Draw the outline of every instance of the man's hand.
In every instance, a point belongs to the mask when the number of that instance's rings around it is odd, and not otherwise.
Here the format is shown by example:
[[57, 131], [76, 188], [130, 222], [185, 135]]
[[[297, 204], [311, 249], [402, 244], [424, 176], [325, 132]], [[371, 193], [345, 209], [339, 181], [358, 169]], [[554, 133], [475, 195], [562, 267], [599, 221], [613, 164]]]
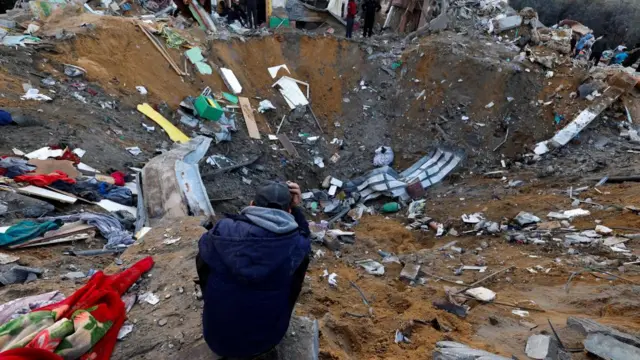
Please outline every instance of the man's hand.
[[292, 206], [298, 206], [302, 201], [301, 190], [298, 184], [294, 182], [288, 181], [287, 184], [289, 188], [289, 190], [292, 196]]

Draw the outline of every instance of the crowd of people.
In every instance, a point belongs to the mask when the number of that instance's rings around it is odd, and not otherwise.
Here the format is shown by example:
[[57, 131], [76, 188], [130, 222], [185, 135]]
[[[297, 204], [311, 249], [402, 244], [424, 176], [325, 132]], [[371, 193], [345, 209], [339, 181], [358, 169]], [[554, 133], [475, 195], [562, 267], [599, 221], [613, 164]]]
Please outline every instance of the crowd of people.
[[[216, 13], [221, 17], [226, 18], [227, 23], [231, 24], [237, 21], [244, 27], [255, 29], [259, 26], [258, 21], [257, 0], [245, 0], [243, 7], [238, 0], [233, 0], [233, 1], [230, 7], [227, 2], [220, 0], [216, 8]], [[188, 7], [191, 0], [173, 0], [177, 7], [180, 14], [186, 18], [195, 18]], [[207, 13], [211, 14], [213, 10], [211, 0], [198, 0]]]
[[[363, 19], [364, 17], [363, 34], [364, 37], [371, 37], [373, 34], [373, 26], [375, 22], [375, 14], [381, 10], [381, 6], [378, 0], [366, 0], [362, 3]], [[355, 18], [357, 14], [357, 5], [355, 0], [349, 0], [347, 5], [346, 24], [346, 38], [352, 38], [353, 30], [355, 23]]]
[[573, 36], [571, 42], [571, 49], [573, 58], [585, 58], [595, 66], [598, 66], [602, 59], [607, 59], [609, 65], [619, 64], [625, 67], [632, 67], [640, 58], [640, 43], [636, 44], [630, 51], [624, 43], [617, 46], [612, 50], [608, 50], [609, 41], [607, 35], [603, 34], [597, 38], [591, 32], [581, 37], [577, 36]]

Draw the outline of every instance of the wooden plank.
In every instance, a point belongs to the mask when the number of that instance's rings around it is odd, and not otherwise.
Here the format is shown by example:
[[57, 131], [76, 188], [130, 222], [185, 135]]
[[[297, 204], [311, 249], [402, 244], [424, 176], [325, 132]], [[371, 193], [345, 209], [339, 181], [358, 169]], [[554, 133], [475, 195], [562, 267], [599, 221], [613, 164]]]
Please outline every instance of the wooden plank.
[[63, 238], [80, 233], [88, 233], [92, 231], [96, 228], [92, 225], [84, 224], [80, 223], [82, 222], [66, 223], [58, 230], [49, 231], [43, 236], [32, 239], [22, 243], [9, 246], [10, 249], [17, 249], [52, 240], [57, 239]]
[[176, 72], [177, 74], [181, 76], [185, 75], [185, 73], [183, 73], [181, 69], [179, 69], [173, 60], [168, 53], [162, 46], [162, 45], [157, 43], [154, 38], [150, 33], [148, 33], [144, 26], [140, 23], [137, 23], [137, 24], [141, 30], [149, 39], [156, 48], [167, 61], [170, 65]]
[[137, 216], [137, 208], [135, 207], [127, 206], [114, 202], [110, 200], [105, 199], [100, 201], [97, 205], [106, 210], [110, 212], [115, 212], [120, 210], [124, 210], [129, 212], [130, 213], [135, 216]]
[[46, 186], [45, 188], [52, 191], [56, 192], [60, 194], [66, 195], [70, 197], [76, 197], [77, 199], [77, 200], [90, 204], [95, 204], [95, 203], [80, 197], [75, 196], [74, 194], [63, 191], [49, 186]]
[[298, 157], [299, 155], [297, 151], [293, 145], [285, 134], [278, 134], [277, 136], [281, 143], [289, 154], [293, 157]]
[[257, 126], [250, 103], [248, 98], [244, 97], [239, 97], [239, 101], [247, 128], [250, 137], [254, 139], [260, 139], [260, 133]]
[[65, 237], [34, 243], [26, 244], [28, 245], [18, 247], [17, 249], [28, 248], [32, 247], [50, 245], [87, 239], [95, 236], [95, 231], [85, 233], [80, 233], [72, 235]]
[[66, 203], [72, 204], [76, 202], [78, 198], [62, 194], [49, 190], [30, 185], [22, 188], [17, 189], [17, 191], [23, 194], [31, 196], [35, 196]]

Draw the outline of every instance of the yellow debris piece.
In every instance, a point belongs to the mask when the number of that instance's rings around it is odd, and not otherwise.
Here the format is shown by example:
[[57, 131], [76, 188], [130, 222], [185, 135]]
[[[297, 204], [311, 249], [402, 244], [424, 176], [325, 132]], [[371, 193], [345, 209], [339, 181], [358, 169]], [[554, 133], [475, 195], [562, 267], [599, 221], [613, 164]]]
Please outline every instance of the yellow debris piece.
[[179, 129], [175, 126], [159, 113], [152, 108], [149, 104], [145, 103], [137, 105], [137, 110], [147, 116], [165, 130], [165, 131], [169, 136], [171, 140], [175, 142], [182, 143], [188, 142], [191, 139], [186, 135]]

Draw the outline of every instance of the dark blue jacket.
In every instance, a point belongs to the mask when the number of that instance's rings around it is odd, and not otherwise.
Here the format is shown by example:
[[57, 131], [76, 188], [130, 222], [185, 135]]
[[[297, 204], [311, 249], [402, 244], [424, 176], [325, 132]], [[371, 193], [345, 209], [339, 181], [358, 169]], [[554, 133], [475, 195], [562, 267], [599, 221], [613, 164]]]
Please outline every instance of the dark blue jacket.
[[198, 270], [204, 297], [203, 324], [204, 340], [217, 355], [227, 357], [249, 357], [269, 350], [281, 341], [287, 331], [294, 304], [300, 291], [309, 260], [310, 245], [308, 224], [300, 210], [295, 208], [293, 214], [299, 228], [287, 234], [277, 234], [255, 225], [245, 215], [233, 215], [218, 222], [213, 229], [204, 234], [199, 241]]

